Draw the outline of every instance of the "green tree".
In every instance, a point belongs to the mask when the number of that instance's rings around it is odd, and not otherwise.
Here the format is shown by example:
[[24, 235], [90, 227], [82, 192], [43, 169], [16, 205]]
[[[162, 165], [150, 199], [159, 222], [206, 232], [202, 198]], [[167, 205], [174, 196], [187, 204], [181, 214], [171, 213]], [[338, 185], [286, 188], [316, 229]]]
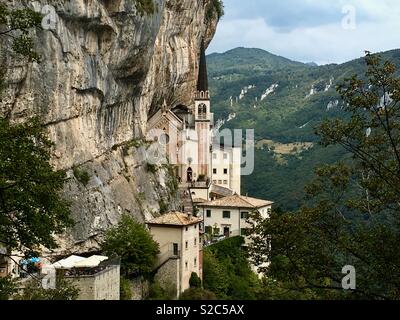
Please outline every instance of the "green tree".
[[[11, 250], [16, 249], [30, 256], [41, 246], [52, 248], [56, 247], [53, 235], [62, 232], [73, 223], [69, 216], [69, 210], [68, 203], [59, 195], [65, 179], [65, 172], [53, 170], [49, 163], [51, 143], [48, 139], [44, 129], [37, 119], [32, 119], [23, 124], [12, 124], [6, 119], [0, 116], [0, 246], [4, 249], [2, 255], [6, 257]], [[4, 4], [0, 4], [0, 40], [11, 39], [11, 47], [14, 52], [31, 61], [39, 61], [39, 56], [34, 49], [34, 41], [30, 35], [32, 30], [40, 27], [42, 16], [30, 9], [9, 10]], [[0, 293], [1, 299], [7, 299], [17, 291], [15, 281], [6, 278], [0, 280]], [[0, 75], [0, 95], [3, 88], [5, 68], [1, 68]]]
[[209, 251], [204, 251], [203, 256], [203, 285], [205, 289], [213, 292], [220, 298], [225, 298], [227, 294], [229, 285], [229, 280], [225, 269], [223, 265], [219, 261], [215, 255], [215, 254]]
[[209, 247], [204, 251], [203, 266], [203, 284], [204, 288], [215, 293], [219, 299], [252, 300], [256, 298], [256, 293], [259, 288], [260, 282], [257, 276], [252, 270], [248, 260], [246, 251], [243, 247], [244, 241], [243, 237], [233, 237], [220, 242]]
[[[379, 56], [367, 53], [366, 60], [367, 69], [365, 81], [356, 75], [337, 88], [346, 106], [347, 117], [327, 120], [317, 128], [317, 133], [321, 138], [321, 144], [325, 146], [340, 145], [352, 154], [353, 158], [349, 161], [321, 167], [316, 171], [317, 179], [305, 189], [308, 196], [306, 205], [298, 212], [294, 214], [272, 213], [270, 220], [262, 220], [257, 214], [253, 218], [256, 222], [253, 228], [251, 255], [257, 265], [270, 260], [272, 266], [263, 269], [266, 275], [284, 283], [294, 290], [313, 290], [318, 297], [331, 298], [396, 299], [400, 298], [400, 252], [397, 247], [400, 239], [400, 192], [398, 187], [400, 182], [400, 79], [395, 76], [396, 68], [390, 61], [383, 62]], [[343, 279], [342, 268], [347, 265], [355, 266], [356, 272], [356, 288], [344, 291], [341, 284]]]
[[121, 271], [125, 276], [141, 274], [147, 274], [153, 271], [156, 261], [157, 254], [159, 253], [159, 248], [158, 243], [154, 241], [151, 235], [144, 225], [140, 224], [128, 215], [124, 214], [121, 219], [118, 225], [111, 229], [106, 233], [105, 240], [102, 246], [104, 252], [108, 255], [117, 255], [121, 257]]
[[55, 171], [50, 164], [50, 149], [52, 144], [48, 139], [44, 129], [37, 119], [31, 119], [25, 123], [12, 125], [6, 120], [0, 118], [0, 243], [9, 250], [17, 249], [23, 252], [38, 250], [40, 245], [49, 248], [55, 248], [54, 234], [64, 232], [66, 227], [72, 226], [68, 202], [59, 195], [63, 187], [66, 175], [64, 171]]
[[13, 10], [8, 9], [4, 4], [0, 4], [0, 37], [9, 37], [12, 41], [12, 47], [13, 51], [27, 58], [32, 61], [39, 61], [40, 57], [34, 49], [34, 42], [30, 34], [33, 28], [40, 28], [43, 17], [42, 15], [28, 8]]

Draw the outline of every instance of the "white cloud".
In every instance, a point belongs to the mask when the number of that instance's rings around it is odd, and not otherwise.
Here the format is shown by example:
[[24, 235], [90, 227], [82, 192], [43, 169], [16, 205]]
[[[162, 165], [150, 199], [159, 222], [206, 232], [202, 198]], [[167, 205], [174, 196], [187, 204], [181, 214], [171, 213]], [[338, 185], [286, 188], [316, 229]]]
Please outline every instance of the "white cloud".
[[[226, 2], [227, 18], [221, 21], [216, 35], [208, 51], [213, 52], [222, 52], [239, 46], [260, 48], [292, 59], [305, 62], [314, 61], [320, 64], [327, 63], [339, 63], [363, 56], [365, 49], [374, 52], [400, 48], [400, 38], [397, 33], [400, 28], [400, 2], [396, 0], [367, 1], [363, 0], [336, 0], [335, 5], [331, 4], [332, 10], [340, 10], [341, 15], [337, 22], [321, 23], [316, 25], [296, 26], [282, 32], [275, 27], [267, 24], [266, 19], [259, 14], [254, 18], [240, 19], [233, 19], [229, 17], [229, 1]], [[356, 10], [356, 28], [352, 30], [343, 29], [341, 20], [343, 16], [341, 12], [342, 5], [353, 5]], [[303, 4], [321, 6], [321, 0], [302, 0]]]

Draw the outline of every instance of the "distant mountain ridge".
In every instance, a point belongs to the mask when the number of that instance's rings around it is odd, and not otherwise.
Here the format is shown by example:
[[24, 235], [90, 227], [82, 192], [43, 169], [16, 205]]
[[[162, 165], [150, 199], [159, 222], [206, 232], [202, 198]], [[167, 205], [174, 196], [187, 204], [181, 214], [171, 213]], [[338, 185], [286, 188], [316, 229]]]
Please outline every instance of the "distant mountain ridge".
[[[255, 128], [259, 138], [272, 138], [284, 142], [291, 142], [298, 139], [313, 139], [313, 131], [309, 128], [314, 124], [320, 122], [326, 115], [327, 110], [333, 113], [340, 108], [339, 97], [336, 90], [338, 84], [355, 74], [363, 75], [367, 69], [363, 58], [357, 59], [341, 64], [333, 64], [316, 66], [294, 61], [280, 56], [275, 55], [261, 49], [237, 48], [221, 54], [211, 54], [207, 58], [214, 110], [218, 118], [226, 119], [232, 113], [236, 114], [235, 119], [229, 122], [229, 127]], [[391, 60], [400, 66], [400, 49], [383, 52], [383, 58]], [[309, 122], [309, 126], [303, 125]]]
[[213, 53], [208, 56], [209, 72], [213, 75], [217, 73], [227, 74], [233, 71], [253, 69], [258, 71], [267, 70], [275, 70], [288, 67], [289, 66], [295, 67], [304, 65], [303, 63], [291, 60], [284, 57], [272, 54], [262, 49], [240, 47], [228, 51], [224, 53]]
[[[215, 53], [207, 57], [213, 106], [216, 119], [222, 119], [225, 128], [255, 129], [256, 140], [271, 140], [284, 145], [291, 146], [304, 142], [313, 144], [312, 148], [300, 152], [296, 151], [282, 155], [275, 152], [268, 147], [256, 150], [256, 169], [252, 176], [243, 178], [243, 192], [274, 201], [281, 207], [293, 209], [299, 206], [304, 186], [312, 177], [314, 168], [317, 164], [334, 162], [346, 154], [337, 148], [327, 150], [320, 147], [313, 130], [324, 118], [341, 117], [343, 104], [336, 90], [337, 85], [355, 74], [363, 76], [366, 70], [365, 60], [361, 58], [341, 64], [317, 65], [298, 62], [273, 54], [261, 49], [237, 48], [221, 54]], [[384, 59], [390, 60], [400, 67], [400, 48], [380, 53]]]

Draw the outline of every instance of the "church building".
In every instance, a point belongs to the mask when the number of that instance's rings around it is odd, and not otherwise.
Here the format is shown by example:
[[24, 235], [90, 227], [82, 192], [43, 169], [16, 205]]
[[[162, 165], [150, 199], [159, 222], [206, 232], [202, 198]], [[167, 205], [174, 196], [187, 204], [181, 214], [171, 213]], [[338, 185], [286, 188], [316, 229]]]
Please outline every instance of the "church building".
[[187, 184], [193, 198], [200, 199], [207, 201], [213, 198], [230, 195], [234, 193], [240, 194], [241, 188], [240, 168], [241, 164], [241, 146], [235, 146], [232, 141], [219, 142], [219, 136], [214, 127], [214, 116], [212, 112], [208, 82], [204, 41], [201, 46], [201, 50], [197, 88], [194, 98], [194, 104], [190, 106], [180, 105], [167, 106], [166, 100], [159, 110], [148, 119], [148, 139], [159, 143], [159, 150], [165, 151], [171, 164], [175, 166], [176, 175], [181, 184]]
[[234, 135], [226, 131], [220, 132], [214, 124], [214, 115], [212, 111], [208, 82], [205, 49], [203, 42], [201, 48], [197, 86], [192, 105], [187, 106], [182, 104], [168, 105], [165, 100], [160, 109], [148, 118], [147, 140], [154, 142], [151, 147], [154, 154], [153, 164], [165, 161], [165, 155], [169, 164], [174, 166], [175, 174], [179, 182], [181, 211], [162, 214], [147, 223], [154, 238], [160, 244], [160, 250], [157, 276], [162, 286], [167, 286], [164, 280], [172, 282], [178, 296], [189, 287], [190, 276], [195, 273], [202, 279], [202, 256], [203, 244], [209, 244], [223, 237], [245, 236], [249, 226], [247, 219], [250, 212], [259, 211], [263, 217], [268, 218], [273, 202], [241, 196], [242, 138], [237, 144], [231, 139]]

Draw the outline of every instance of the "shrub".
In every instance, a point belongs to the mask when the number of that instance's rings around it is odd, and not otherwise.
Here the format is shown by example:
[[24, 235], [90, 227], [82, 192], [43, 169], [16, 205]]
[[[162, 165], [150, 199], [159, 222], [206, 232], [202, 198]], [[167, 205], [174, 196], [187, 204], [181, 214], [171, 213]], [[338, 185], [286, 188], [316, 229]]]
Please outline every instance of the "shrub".
[[15, 282], [11, 277], [6, 277], [4, 278], [0, 278], [0, 301], [3, 300], [9, 300], [17, 291], [17, 286]]
[[224, 14], [224, 8], [223, 1], [221, 0], [212, 0], [210, 4], [208, 4], [206, 11], [206, 18], [207, 22], [210, 22], [215, 16], [216, 14], [218, 21]]
[[76, 179], [85, 186], [87, 186], [90, 180], [90, 176], [88, 172], [85, 170], [79, 169], [78, 167], [74, 167], [73, 169], [73, 173]]
[[185, 292], [184, 291], [180, 297], [180, 300], [217, 300], [217, 299], [216, 295], [212, 292], [201, 288], [189, 288]]
[[205, 233], [211, 235], [212, 235], [213, 228], [210, 226], [206, 226], [205, 229]]
[[146, 164], [146, 168], [147, 172], [153, 173], [154, 174], [156, 173], [158, 169], [156, 165], [155, 164], [147, 163]]
[[152, 14], [155, 13], [156, 9], [156, 7], [154, 1], [155, 0], [132, 0], [134, 4], [140, 15], [148, 14]]
[[79, 295], [79, 289], [69, 281], [62, 277], [57, 277], [56, 285], [56, 289], [43, 289], [40, 281], [34, 280], [30, 280], [20, 294], [13, 297], [13, 299], [18, 300], [55, 300], [59, 301], [64, 300], [76, 300]]
[[129, 280], [123, 277], [121, 277], [120, 282], [120, 300], [132, 300], [132, 293], [131, 284]]
[[198, 273], [192, 272], [189, 282], [190, 287], [193, 288], [201, 288], [202, 284], [202, 282], [200, 278], [197, 274]]
[[165, 286], [161, 286], [161, 284], [157, 282], [153, 282], [155, 283], [152, 283], [149, 289], [149, 295], [148, 299], [151, 300], [172, 300], [176, 298], [177, 292], [176, 294], [176, 289], [173, 284], [169, 283], [164, 285]]
[[159, 201], [160, 210], [160, 214], [164, 214], [168, 212], [169, 207], [167, 203], [166, 203], [162, 200]]

